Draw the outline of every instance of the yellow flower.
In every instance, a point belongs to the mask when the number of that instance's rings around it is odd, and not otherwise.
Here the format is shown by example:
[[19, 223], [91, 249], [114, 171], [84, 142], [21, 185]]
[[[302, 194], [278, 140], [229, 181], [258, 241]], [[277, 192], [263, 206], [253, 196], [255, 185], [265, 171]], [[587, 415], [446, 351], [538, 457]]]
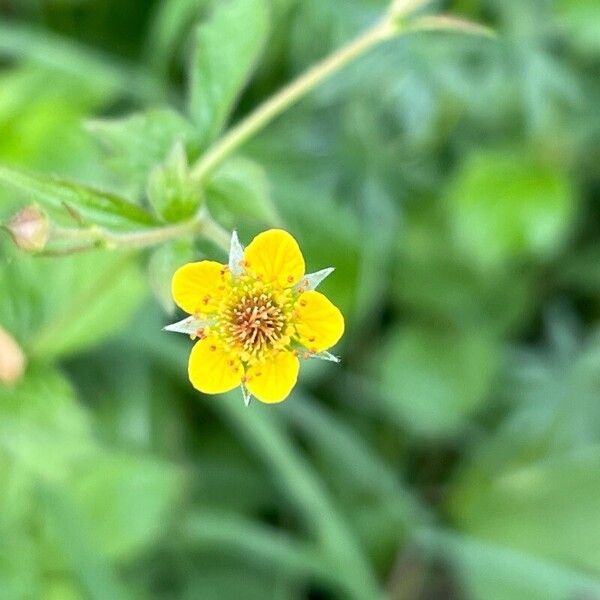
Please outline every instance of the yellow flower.
[[300, 357], [339, 361], [326, 350], [339, 340], [344, 330], [344, 319], [339, 310], [323, 295], [314, 288], [333, 271], [331, 267], [306, 276], [304, 259], [296, 240], [286, 231], [274, 229], [259, 234], [244, 251], [234, 231], [228, 265], [207, 261], [186, 264], [177, 270], [172, 280], [172, 294], [177, 305], [191, 316], [164, 329], [188, 334], [199, 340], [192, 349], [189, 362], [189, 378], [194, 387], [203, 393], [212, 394], [224, 393], [241, 385], [246, 405], [252, 395], [266, 403], [280, 402], [287, 397], [297, 381]]

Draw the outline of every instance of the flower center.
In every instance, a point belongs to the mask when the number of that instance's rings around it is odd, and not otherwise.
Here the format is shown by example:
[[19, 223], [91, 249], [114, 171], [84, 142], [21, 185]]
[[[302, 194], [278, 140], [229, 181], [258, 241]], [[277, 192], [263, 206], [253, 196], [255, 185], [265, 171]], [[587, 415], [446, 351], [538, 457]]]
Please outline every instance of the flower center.
[[256, 356], [262, 351], [271, 347], [283, 337], [286, 320], [282, 310], [271, 294], [262, 292], [244, 295], [225, 311], [229, 337], [247, 353]]

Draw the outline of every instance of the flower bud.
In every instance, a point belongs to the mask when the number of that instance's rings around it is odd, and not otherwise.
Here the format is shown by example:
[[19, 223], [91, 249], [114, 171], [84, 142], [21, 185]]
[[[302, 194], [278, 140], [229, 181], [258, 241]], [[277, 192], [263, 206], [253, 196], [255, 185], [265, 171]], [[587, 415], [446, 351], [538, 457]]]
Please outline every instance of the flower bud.
[[3, 329], [0, 326], [0, 384], [12, 384], [18, 381], [23, 374], [26, 364], [26, 359], [22, 350], [15, 340]]
[[8, 221], [4, 226], [20, 249], [30, 252], [38, 252], [44, 249], [49, 237], [49, 223], [45, 214], [36, 206], [32, 205], [21, 210]]

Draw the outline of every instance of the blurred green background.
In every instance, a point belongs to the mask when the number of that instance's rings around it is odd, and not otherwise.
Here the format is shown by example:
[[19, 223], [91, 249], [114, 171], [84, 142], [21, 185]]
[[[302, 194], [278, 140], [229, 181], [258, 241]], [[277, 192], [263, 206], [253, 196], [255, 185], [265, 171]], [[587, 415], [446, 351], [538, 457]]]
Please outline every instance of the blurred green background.
[[[591, 600], [600, 597], [600, 10], [597, 0], [447, 0], [431, 6], [496, 28], [497, 40], [446, 33], [419, 33], [392, 40], [343, 70], [245, 145], [223, 186], [207, 196], [212, 213], [227, 228], [237, 227], [244, 241], [278, 221], [300, 241], [310, 270], [337, 267], [322, 289], [344, 311], [348, 331], [336, 350], [343, 363], [304, 363], [298, 387], [283, 405], [245, 407], [238, 392], [210, 398], [194, 391], [185, 376], [190, 340], [160, 331], [169, 321], [168, 279], [174, 262], [203, 257], [224, 261], [224, 253], [206, 243], [139, 252], [99, 251], [58, 258], [31, 257], [14, 248], [7, 235], [0, 238], [0, 326], [19, 342], [28, 357], [27, 373], [16, 384], [0, 384], [0, 600], [153, 599], [358, 599]], [[165, 149], [143, 116], [124, 135], [93, 119], [121, 119], [151, 109], [185, 110], [193, 29], [212, 12], [209, 0], [1, 0], [0, 5], [0, 163], [82, 180], [135, 198], [151, 166], [164, 159]], [[387, 9], [384, 0], [270, 0], [265, 51], [232, 116], [233, 123], [291, 79], [366, 28]], [[1, 187], [0, 218], [7, 218], [32, 198]], [[229, 36], [214, 36], [214, 56], [228, 56]]]

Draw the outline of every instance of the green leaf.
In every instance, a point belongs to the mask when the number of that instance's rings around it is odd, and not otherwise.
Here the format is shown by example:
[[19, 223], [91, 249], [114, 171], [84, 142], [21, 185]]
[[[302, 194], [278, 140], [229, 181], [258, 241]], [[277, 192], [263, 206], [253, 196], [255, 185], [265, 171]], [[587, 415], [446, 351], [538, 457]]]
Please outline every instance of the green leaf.
[[[92, 143], [81, 129], [81, 122], [90, 112], [100, 110], [107, 100], [105, 88], [98, 88], [71, 77], [58, 77], [55, 71], [35, 67], [30, 63], [19, 63], [9, 68], [4, 68], [0, 74], [0, 127], [2, 134], [0, 141], [0, 161], [48, 172], [73, 173], [97, 173], [97, 162], [96, 153]], [[0, 212], [6, 210], [8, 203], [12, 203], [14, 194], [7, 194], [3, 191]]]
[[[223, 600], [264, 600], [268, 598], [281, 598], [283, 590], [294, 590], [298, 585], [288, 585], [288, 581], [284, 581], [273, 571], [259, 570], [241, 560], [231, 559], [224, 560], [222, 556], [215, 556], [203, 552], [201, 561], [196, 561], [197, 566], [194, 570], [194, 574], [187, 585], [182, 599]], [[292, 597], [289, 593], [283, 597]], [[143, 597], [150, 597], [150, 592]]]
[[0, 263], [0, 289], [4, 290], [0, 297], [0, 323], [17, 338], [29, 356], [38, 356], [45, 360], [74, 353], [99, 342], [118, 331], [132, 315], [146, 292], [147, 286], [133, 255], [88, 253], [64, 258], [60, 260], [26, 256], [18, 253], [12, 260]]
[[267, 37], [269, 22], [266, 0], [225, 0], [215, 4], [214, 10], [210, 18], [197, 28], [196, 43], [191, 68], [190, 114], [197, 127], [204, 145], [209, 144], [219, 135], [227, 121], [243, 88], [246, 83], [260, 56]]
[[246, 561], [271, 569], [275, 568], [279, 574], [291, 577], [310, 577], [329, 584], [336, 588], [344, 588], [344, 581], [337, 570], [330, 565], [327, 556], [322, 556], [319, 550], [303, 542], [295, 540], [282, 532], [258, 525], [235, 515], [202, 512], [192, 514], [185, 523], [185, 533], [196, 549], [202, 549], [212, 553], [236, 553]]
[[600, 7], [596, 0], [558, 0], [556, 8], [556, 15], [559, 26], [566, 30], [570, 36], [572, 44], [584, 51], [589, 52], [590, 56], [595, 55], [600, 51]]
[[133, 193], [137, 194], [143, 187], [152, 168], [165, 159], [177, 141], [184, 143], [191, 141], [195, 135], [190, 123], [178, 113], [170, 109], [156, 109], [133, 114], [125, 118], [106, 120], [94, 120], [86, 122], [86, 127], [105, 149], [108, 165], [133, 187]]
[[38, 488], [42, 506], [42, 512], [41, 517], [49, 530], [52, 538], [65, 556], [71, 569], [91, 600], [124, 600], [128, 595], [116, 575], [114, 568], [94, 543], [93, 537], [90, 536], [92, 525], [76, 503], [64, 491], [49, 485], [45, 482], [39, 482]]
[[29, 201], [34, 201], [56, 213], [67, 215], [71, 212], [77, 213], [84, 222], [109, 227], [115, 229], [125, 229], [134, 226], [149, 226], [155, 223], [155, 219], [146, 211], [120, 197], [113, 193], [98, 190], [87, 185], [53, 176], [34, 173], [0, 164], [0, 182], [19, 192]]
[[124, 455], [113, 455], [94, 461], [92, 467], [73, 482], [74, 497], [89, 522], [93, 537], [103, 553], [114, 559], [123, 559], [138, 552], [166, 532], [169, 512], [177, 497], [180, 481], [179, 473], [168, 464], [148, 459], [139, 459]]
[[173, 59], [176, 51], [180, 50], [183, 41], [187, 40], [190, 28], [200, 12], [205, 8], [210, 0], [163, 0], [156, 8], [156, 12], [151, 24], [150, 32], [148, 36], [147, 59], [159, 72], [166, 73], [170, 63]]
[[464, 425], [466, 420], [485, 400], [495, 376], [499, 360], [495, 342], [480, 331], [470, 332], [457, 332], [411, 327], [398, 331], [390, 337], [375, 358], [378, 370], [381, 392], [388, 412], [394, 420], [422, 434], [435, 435], [454, 433]]
[[17, 598], [33, 598], [38, 596], [39, 584], [36, 561], [36, 545], [31, 534], [27, 535], [22, 529], [4, 527], [0, 525], [0, 600], [13, 600]]
[[[204, 401], [209, 403], [265, 465], [277, 487], [288, 497], [304, 522], [317, 535], [324, 549], [344, 558], [339, 565], [349, 586], [354, 589], [357, 597], [380, 598], [378, 587], [370, 566], [352, 533], [334, 505], [322, 482], [282, 428], [269, 413], [268, 406], [255, 403], [250, 410], [244, 405], [238, 391], [219, 398], [205, 395]], [[158, 338], [148, 333], [148, 328], [143, 328], [139, 341], [143, 346], [150, 360], [156, 358], [162, 366], [180, 377], [185, 377], [185, 372], [189, 347], [173, 336]]]
[[81, 595], [79, 587], [76, 582], [67, 576], [59, 577], [46, 578], [45, 582], [43, 595], [48, 600], [81, 600]]
[[507, 153], [498, 151], [474, 155], [463, 164], [447, 191], [446, 200], [450, 221], [456, 244], [474, 264], [486, 267], [493, 267], [519, 259], [544, 259], [552, 256], [562, 247], [570, 230], [576, 210], [576, 202], [569, 181], [558, 169], [537, 163], [523, 153]]
[[600, 580], [566, 565], [550, 560], [543, 560], [531, 555], [475, 538], [451, 534], [441, 531], [429, 530], [421, 532], [417, 537], [419, 544], [436, 557], [441, 558], [453, 565], [460, 575], [464, 586], [473, 600], [564, 600], [568, 598], [592, 598], [600, 595]]
[[377, 583], [371, 568], [358, 542], [314, 471], [285, 434], [283, 428], [264, 410], [269, 407], [256, 403], [249, 411], [237, 394], [229, 393], [225, 402], [212, 402], [213, 406], [261, 459], [272, 474], [278, 486], [290, 499], [319, 540], [324, 551], [335, 554], [342, 559], [343, 566], [339, 568], [348, 586], [354, 589], [357, 597], [380, 597]]
[[269, 182], [266, 174], [262, 166], [256, 162], [242, 157], [235, 157], [226, 162], [212, 177], [207, 184], [206, 193], [210, 211], [219, 219], [227, 219], [236, 221], [241, 217], [247, 217], [274, 224], [278, 223], [278, 217], [271, 198]]
[[501, 334], [527, 322], [534, 304], [534, 283], [531, 274], [522, 272], [518, 278], [511, 269], [498, 269], [482, 277], [480, 271], [466, 258], [449, 249], [449, 243], [440, 228], [429, 223], [421, 225], [411, 223], [404, 240], [391, 279], [395, 296], [402, 310], [408, 310], [424, 319], [434, 319], [444, 323], [450, 323], [457, 327], [479, 327]]
[[[95, 449], [91, 436], [87, 415], [77, 403], [72, 386], [56, 369], [35, 362], [29, 365], [24, 378], [12, 387], [0, 386], [0, 454], [10, 456], [10, 462], [22, 476], [28, 478], [40, 476], [45, 478], [62, 481], [67, 476], [74, 461], [93, 453]], [[9, 495], [1, 506], [3, 516], [12, 514]]]
[[121, 62], [115, 56], [105, 55], [92, 48], [75, 42], [72, 37], [65, 37], [51, 33], [47, 28], [34, 27], [20, 23], [14, 19], [9, 19], [7, 23], [0, 21], [0, 56], [14, 58], [22, 62], [29, 62], [46, 68], [55, 72], [53, 84], [59, 79], [75, 77], [79, 84], [90, 85], [102, 90], [105, 97], [110, 96], [117, 90], [130, 97], [139, 98], [144, 100], [162, 98], [165, 94], [164, 84], [149, 72], [139, 69], [135, 65]]
[[454, 524], [468, 535], [508, 548], [546, 559], [558, 561], [584, 571], [596, 572], [600, 561], [600, 524], [597, 518], [597, 508], [600, 501], [600, 447], [593, 445], [549, 458], [518, 465], [498, 465], [493, 469], [481, 469], [482, 463], [478, 463], [464, 470], [451, 498], [450, 510]]
[[202, 195], [198, 185], [190, 178], [188, 161], [185, 149], [181, 142], [177, 142], [164, 163], [155, 167], [152, 171], [148, 180], [147, 193], [148, 199], [157, 214], [167, 222], [176, 222], [189, 218], [197, 211], [202, 199]]
[[148, 269], [150, 284], [155, 296], [167, 314], [173, 315], [175, 311], [175, 305], [172, 296], [171, 285], [172, 278], [175, 271], [184, 264], [191, 261], [193, 256], [193, 245], [191, 240], [181, 239], [163, 245], [155, 250], [152, 254], [150, 258]]
[[346, 484], [352, 486], [356, 489], [380, 495], [382, 497], [391, 496], [396, 498], [396, 508], [405, 515], [416, 521], [424, 515], [416, 499], [410, 496], [408, 491], [404, 489], [394, 472], [359, 435], [357, 431], [347, 425], [339, 418], [330, 413], [323, 407], [304, 393], [292, 403], [286, 403], [282, 408], [282, 415], [298, 428], [301, 432], [320, 453], [329, 458], [331, 463], [344, 475]]

